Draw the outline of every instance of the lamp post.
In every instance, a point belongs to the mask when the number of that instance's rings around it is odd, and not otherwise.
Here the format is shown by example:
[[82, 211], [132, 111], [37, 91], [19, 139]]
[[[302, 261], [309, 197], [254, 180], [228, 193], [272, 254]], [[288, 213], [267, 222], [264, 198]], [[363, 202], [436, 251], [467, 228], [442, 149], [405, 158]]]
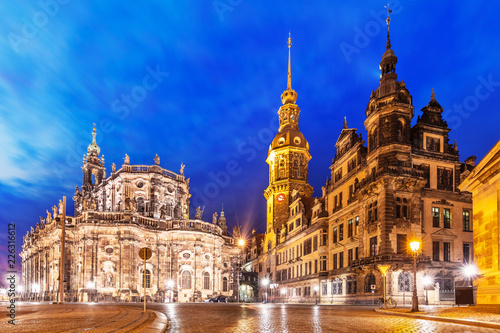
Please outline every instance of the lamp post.
[[433, 282], [432, 278], [426, 275], [425, 275], [423, 279], [423, 281], [426, 297], [426, 305], [429, 305], [428, 300], [428, 291]]
[[392, 265], [378, 265], [378, 269], [379, 269], [384, 279], [383, 281], [383, 285], [384, 303], [384, 309], [386, 306], [386, 275], [391, 266]]
[[168, 291], [167, 289], [168, 295], [168, 300], [170, 304], [172, 302], [173, 294], [174, 281], [172, 280], [168, 280], [166, 284]]
[[239, 262], [238, 273], [238, 284], [237, 299], [238, 304], [240, 301], [240, 284], [241, 266], [241, 253], [243, 252], [243, 248], [245, 244], [245, 240], [240, 238], [238, 241], [238, 245], [240, 248]]
[[414, 258], [414, 284], [412, 302], [412, 307], [411, 312], [418, 312], [419, 310], [418, 306], [417, 285], [417, 279], [416, 275], [417, 271], [416, 260], [418, 255], [418, 251], [420, 246], [420, 242], [416, 241], [414, 241], [410, 243], [410, 247], [413, 253]]
[[473, 281], [474, 277], [478, 274], [478, 269], [476, 265], [470, 263], [466, 263], [463, 267], [463, 273], [468, 279], [470, 281], [470, 285], [473, 286]]
[[318, 293], [319, 289], [318, 285], [315, 285], [313, 289], [314, 289], [316, 300], [315, 298], [315, 303], [317, 306], [318, 302]]
[[261, 282], [261, 283], [265, 288], [265, 303], [267, 303], [267, 287], [269, 283], [269, 279], [267, 278], [263, 278]]

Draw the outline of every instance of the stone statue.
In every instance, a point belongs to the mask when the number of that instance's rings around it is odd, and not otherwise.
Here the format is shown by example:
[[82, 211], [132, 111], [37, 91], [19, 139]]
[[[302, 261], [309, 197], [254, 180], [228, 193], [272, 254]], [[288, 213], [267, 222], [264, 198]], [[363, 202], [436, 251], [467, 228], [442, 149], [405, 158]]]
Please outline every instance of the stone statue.
[[127, 153], [126, 155], [125, 153], [124, 162], [125, 165], [129, 165], [130, 163], [130, 158]]
[[160, 157], [156, 154], [156, 155], [154, 159], [155, 165], [159, 165], [160, 161]]
[[84, 197], [83, 202], [83, 210], [87, 210], [88, 208], [88, 202], [87, 197]]
[[58, 207], [59, 209], [59, 214], [62, 215], [63, 213], [64, 206], [62, 201], [60, 198]]
[[160, 209], [160, 218], [162, 219], [166, 218], [166, 210], [165, 205], [162, 205]]
[[86, 161], [86, 157], [84, 153], [83, 155], [83, 163], [87, 162]]
[[90, 201], [90, 209], [92, 210], [96, 210], [96, 200], [93, 198], [91, 198]]
[[184, 173], [184, 171], [185, 165], [181, 163], [180, 174], [183, 175]]
[[48, 224], [50, 224], [52, 220], [52, 217], [49, 211], [47, 210], [46, 209], [47, 215], [46, 220]]
[[189, 217], [187, 205], [184, 205], [183, 210], [183, 218], [185, 219], [189, 219]]
[[213, 215], [212, 219], [212, 223], [215, 224], [217, 224], [217, 220], [218, 214], [216, 211]]
[[112, 172], [116, 172], [116, 164], [114, 163], [112, 163]]
[[52, 208], [53, 212], [53, 217], [55, 218], [57, 216], [58, 208], [55, 204]]
[[202, 214], [200, 206], [199, 206], [195, 208], [197, 209], [196, 210], [195, 219], [201, 219]]

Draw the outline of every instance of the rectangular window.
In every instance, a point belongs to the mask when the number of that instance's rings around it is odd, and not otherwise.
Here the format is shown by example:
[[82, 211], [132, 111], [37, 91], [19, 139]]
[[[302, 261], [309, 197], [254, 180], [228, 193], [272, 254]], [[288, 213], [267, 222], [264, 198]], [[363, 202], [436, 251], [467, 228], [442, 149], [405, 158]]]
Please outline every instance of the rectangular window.
[[344, 266], [344, 252], [340, 252], [339, 255], [339, 268], [343, 268]]
[[346, 237], [350, 237], [349, 238], [353, 236], [353, 221], [351, 218], [348, 222], [348, 236]]
[[356, 247], [355, 250], [355, 260], [358, 260], [359, 258], [359, 247]]
[[309, 272], [309, 274], [312, 274], [312, 261], [309, 262], [309, 268], [308, 266]]
[[333, 269], [337, 269], [337, 254], [334, 254], [333, 257]]
[[322, 282], [322, 295], [326, 296], [327, 294], [327, 284], [326, 282]]
[[463, 210], [463, 231], [471, 231], [470, 218], [470, 211], [468, 210]]
[[397, 234], [397, 253], [400, 254], [405, 254], [407, 249], [407, 235], [403, 234]]
[[377, 254], [377, 236], [370, 238], [370, 256], [376, 256]]
[[342, 207], [342, 192], [340, 192], [339, 195], [339, 206]]
[[343, 241], [343, 235], [344, 225], [343, 223], [339, 225], [339, 241]]
[[469, 263], [470, 261], [470, 244], [463, 243], [463, 262], [465, 263]]
[[451, 244], [448, 242], [444, 242], [443, 245], [444, 261], [451, 261]]
[[440, 243], [438, 242], [433, 242], [433, 261], [439, 261], [440, 259]]
[[446, 208], [444, 208], [443, 211], [443, 222], [444, 228], [450, 228], [451, 226], [451, 213], [450, 209]]
[[314, 270], [315, 274], [318, 273], [318, 261], [319, 260], [315, 259], [314, 264]]
[[318, 250], [318, 237], [316, 234], [313, 238], [313, 252], [314, 252]]
[[353, 249], [349, 249], [348, 252], [348, 266], [351, 266], [353, 259]]
[[334, 227], [333, 230], [333, 243], [337, 243], [337, 227]]
[[321, 263], [320, 270], [323, 271], [327, 271], [327, 257], [325, 256], [321, 256]]
[[312, 239], [310, 238], [305, 241], [304, 242], [304, 255], [307, 255], [311, 253], [312, 247]]
[[438, 207], [432, 207], [432, 213], [433, 227], [438, 228], [440, 227], [440, 211]]

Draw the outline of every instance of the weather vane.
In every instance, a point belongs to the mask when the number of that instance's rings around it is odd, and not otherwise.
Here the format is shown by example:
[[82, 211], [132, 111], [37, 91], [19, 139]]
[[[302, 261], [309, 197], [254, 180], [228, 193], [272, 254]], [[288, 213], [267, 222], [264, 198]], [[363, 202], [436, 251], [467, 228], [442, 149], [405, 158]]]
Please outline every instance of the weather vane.
[[386, 6], [383, 7], [387, 9], [387, 20], [386, 18], [387, 25], [389, 28], [390, 20], [390, 14], [392, 13], [392, 9], [390, 9], [390, 5], [388, 2]]

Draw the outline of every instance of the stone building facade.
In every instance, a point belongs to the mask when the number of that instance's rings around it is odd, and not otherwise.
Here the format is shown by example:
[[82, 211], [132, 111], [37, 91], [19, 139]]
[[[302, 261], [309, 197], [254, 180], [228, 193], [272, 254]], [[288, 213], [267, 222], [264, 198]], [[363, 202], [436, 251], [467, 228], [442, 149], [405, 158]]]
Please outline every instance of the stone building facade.
[[474, 233], [474, 239], [475, 257], [478, 268], [478, 274], [474, 283], [477, 290], [477, 304], [500, 304], [500, 192], [500, 140], [494, 146], [460, 185], [461, 190], [472, 192], [474, 215], [473, 221], [475, 226]]
[[[298, 129], [297, 93], [291, 89], [291, 77], [289, 64], [288, 86], [282, 96], [283, 105], [278, 112], [280, 119], [280, 128], [269, 148], [267, 161], [269, 165], [269, 186], [264, 193], [267, 203], [267, 227], [261, 255], [248, 261], [246, 267], [277, 284], [288, 301], [296, 302], [351, 303], [370, 303], [383, 294], [383, 281], [378, 265], [391, 265], [387, 278], [387, 292], [400, 304], [410, 305], [414, 282], [416, 283], [420, 300], [425, 303], [425, 295], [431, 293], [431, 303], [453, 302], [455, 283], [463, 280], [462, 271], [464, 264], [473, 260], [472, 201], [470, 193], [459, 191], [458, 185], [474, 166], [474, 158], [461, 164], [456, 144], [449, 144], [449, 129], [442, 115], [443, 110], [433, 91], [429, 102], [418, 117], [415, 126], [410, 125], [414, 115], [413, 99], [404, 81], [398, 81], [396, 71], [397, 58], [391, 47], [388, 29], [386, 49], [379, 64], [381, 72], [379, 87], [369, 96], [364, 125], [368, 135], [367, 146], [356, 128], [349, 128], [346, 121], [335, 144], [336, 154], [330, 167], [330, 177], [322, 188], [321, 198], [311, 198], [312, 189], [308, 183], [309, 146], [304, 136]], [[409, 243], [416, 239], [422, 244], [418, 256], [417, 281], [413, 281], [413, 261]], [[267, 286], [262, 286], [261, 294], [267, 291]]]
[[[182, 302], [199, 301], [215, 295], [235, 296], [237, 291], [237, 275], [240, 251], [233, 238], [227, 236], [226, 221], [223, 210], [219, 219], [215, 213], [211, 222], [201, 221], [202, 213], [198, 207], [194, 219], [189, 219], [189, 180], [184, 177], [184, 165], [181, 165], [180, 174], [161, 168], [158, 155], [154, 159], [155, 165], [131, 165], [127, 154], [123, 165], [118, 170], [113, 162], [111, 174], [107, 177], [103, 158], [95, 140], [96, 133], [94, 127], [93, 139], [83, 160], [83, 183], [81, 188], [76, 187], [74, 196], [75, 216], [67, 216], [65, 228], [64, 283], [65, 299], [73, 301], [140, 301], [145, 293], [149, 299], [157, 302], [174, 301]], [[23, 283], [26, 298], [34, 300], [56, 300], [59, 288], [59, 264], [60, 258], [62, 207], [54, 206], [53, 213], [47, 212], [47, 217], [39, 222], [23, 239], [23, 247], [21, 251]], [[152, 257], [144, 264], [137, 253], [144, 247], [151, 249]]]

